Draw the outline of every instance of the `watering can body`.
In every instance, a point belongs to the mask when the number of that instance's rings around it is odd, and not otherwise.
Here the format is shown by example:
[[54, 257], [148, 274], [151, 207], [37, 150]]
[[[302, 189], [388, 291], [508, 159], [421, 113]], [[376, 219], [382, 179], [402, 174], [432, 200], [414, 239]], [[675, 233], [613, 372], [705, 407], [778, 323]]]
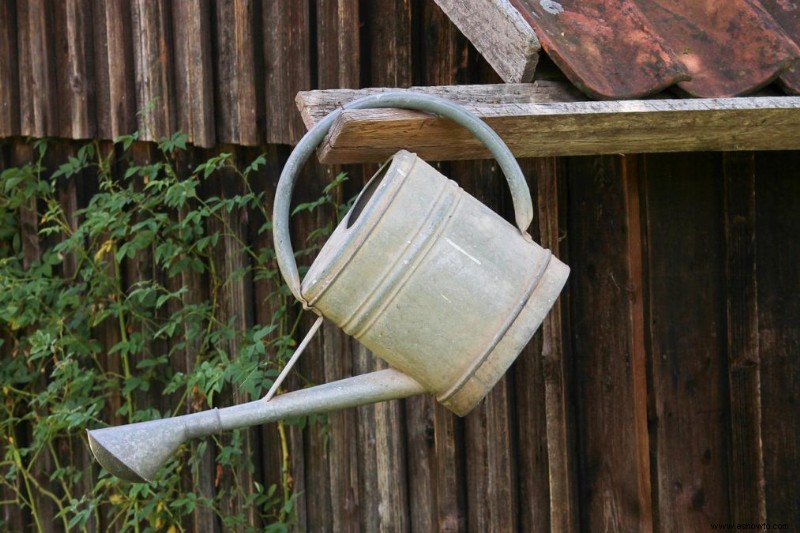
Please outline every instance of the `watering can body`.
[[304, 301], [392, 366], [416, 380], [450, 410], [463, 417], [490, 391], [533, 335], [558, 296], [570, 269], [532, 240], [414, 154], [401, 150], [376, 173], [356, 200], [350, 212], [337, 227], [306, 274], [300, 288]]
[[[288, 227], [292, 191], [299, 171], [329, 130], [341, 109], [322, 120], [303, 137], [287, 160], [276, 190], [273, 218], [273, 230], [278, 266], [293, 295], [306, 307], [336, 324], [386, 361], [391, 368], [269, 398], [290, 366], [291, 360], [264, 400], [165, 419], [88, 431], [88, 443], [99, 462], [116, 476], [133, 481], [151, 480], [168, 456], [186, 439], [265, 422], [429, 393], [458, 415], [466, 415], [496, 384], [538, 328], [566, 282], [569, 268], [534, 242], [526, 232], [534, 214], [529, 191], [514, 156], [488, 126], [461, 107], [441, 99], [417, 93], [383, 93], [362, 98], [346, 106], [352, 108], [395, 107], [433, 112], [463, 125], [489, 148], [506, 176], [514, 205], [516, 228], [416, 156], [401, 150], [376, 173], [324, 246], [301, 284]], [[321, 323], [320, 318], [292, 358], [293, 362]]]

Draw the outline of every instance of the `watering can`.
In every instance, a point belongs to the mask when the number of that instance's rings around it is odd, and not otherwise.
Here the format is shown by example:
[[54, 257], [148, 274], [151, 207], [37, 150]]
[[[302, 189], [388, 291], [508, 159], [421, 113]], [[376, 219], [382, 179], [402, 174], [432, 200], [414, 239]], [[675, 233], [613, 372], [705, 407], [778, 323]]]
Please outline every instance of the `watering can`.
[[[277, 186], [273, 217], [274, 240], [279, 268], [294, 296], [319, 317], [265, 398], [240, 405], [169, 418], [88, 431], [89, 444], [98, 461], [111, 473], [128, 481], [151, 481], [160, 467], [185, 440], [237, 428], [427, 393], [433, 395], [450, 410], [462, 417], [475, 407], [499, 380], [536, 331], [565, 284], [570, 269], [531, 239], [527, 232], [533, 213], [529, 190], [515, 158], [494, 131], [464, 108], [441, 98], [413, 92], [391, 92], [367, 96], [346, 105], [344, 109], [399, 108], [425, 111], [449, 118], [472, 132], [492, 153], [506, 176], [514, 205], [516, 228], [414, 154], [401, 150], [385, 163], [366, 185], [348, 213], [328, 239], [301, 283], [289, 235], [290, 201], [297, 174], [342, 111], [331, 112], [302, 138], [288, 159]], [[390, 368], [272, 397], [278, 386], [325, 316], [389, 364]]]

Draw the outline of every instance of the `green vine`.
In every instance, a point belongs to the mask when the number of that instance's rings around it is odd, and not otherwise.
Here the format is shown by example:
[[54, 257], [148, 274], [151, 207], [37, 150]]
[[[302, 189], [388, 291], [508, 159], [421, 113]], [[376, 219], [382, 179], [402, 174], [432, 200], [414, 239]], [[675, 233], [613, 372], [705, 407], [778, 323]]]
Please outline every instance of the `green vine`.
[[[284, 531], [296, 523], [296, 497], [291, 477], [291, 455], [285, 423], [278, 424], [282, 472], [280, 484], [243, 486], [234, 476], [252, 470], [252, 460], [243, 453], [243, 432], [182, 447], [153, 484], [126, 483], [110, 476], [95, 463], [77, 466], [72, 459], [87, 453], [85, 429], [175, 415], [210, 407], [236, 390], [253, 400], [263, 395], [293, 349], [301, 317], [277, 271], [271, 246], [254, 244], [233, 221], [244, 212], [260, 236], [271, 229], [270, 213], [263, 194], [251, 185], [267, 165], [263, 154], [240, 169], [230, 153], [217, 154], [181, 173], [189, 154], [184, 133], [159, 141], [155, 158], [133, 157], [138, 135], [123, 136], [112, 143], [92, 142], [81, 147], [53, 169], [47, 169], [48, 142], [33, 141], [31, 162], [0, 173], [0, 490], [0, 505], [22, 507], [38, 530], [44, 529], [44, 506], [50, 507], [63, 530], [80, 531], [107, 527], [125, 531], [180, 531], [198, 509], [214, 513], [226, 528]], [[270, 287], [260, 304], [274, 310], [272, 322], [241, 327], [225, 309], [223, 293], [237, 279]], [[317, 200], [299, 205], [294, 212], [332, 209], [332, 220], [342, 211], [335, 194], [345, 178], [340, 174]], [[78, 182], [96, 187], [86, 206], [71, 213], [60, 200], [65, 184]], [[200, 487], [201, 472], [211, 454], [217, 471], [214, 494], [204, 494]], [[232, 249], [245, 260], [241, 269], [227, 273], [221, 258]], [[298, 255], [309, 255], [331, 226], [314, 233]], [[209, 194], [215, 180], [228, 180], [237, 194]], [[251, 524], [244, 509], [256, 509], [260, 524]], [[234, 477], [222, 487], [218, 473]], [[0, 513], [0, 531], [11, 529]], [[238, 509], [227, 504], [234, 498], [243, 503]], [[149, 272], [133, 272], [144, 264]], [[197, 295], [198, 283], [207, 289]], [[295, 421], [304, 424], [322, 419]]]

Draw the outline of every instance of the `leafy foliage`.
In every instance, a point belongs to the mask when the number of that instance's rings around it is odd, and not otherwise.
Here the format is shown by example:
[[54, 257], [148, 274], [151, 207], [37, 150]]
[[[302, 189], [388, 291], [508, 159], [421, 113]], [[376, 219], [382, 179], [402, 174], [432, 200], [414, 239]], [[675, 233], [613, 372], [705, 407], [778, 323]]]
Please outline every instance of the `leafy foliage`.
[[[252, 246], [234, 221], [244, 213], [259, 225], [256, 235], [265, 234], [272, 226], [263, 193], [255, 192], [250, 181], [266, 166], [265, 156], [259, 156], [240, 170], [229, 153], [217, 154], [180, 176], [179, 163], [186, 167], [186, 135], [179, 133], [158, 143], [157, 157], [133, 157], [138, 135], [124, 136], [111, 144], [88, 143], [51, 170], [46, 169], [47, 141], [33, 142], [31, 162], [0, 173], [0, 481], [5, 504], [25, 507], [41, 531], [40, 507], [53, 506], [64, 530], [73, 531], [111, 527], [125, 531], [178, 531], [198, 508], [212, 511], [227, 528], [252, 529], [243, 509], [234, 509], [227, 503], [236, 498], [253, 508], [270, 530], [286, 530], [295, 520], [289, 453], [284, 453], [283, 481], [279, 486], [220, 484], [220, 477], [253, 468], [251, 458], [244, 455], [241, 431], [228, 438], [182, 446], [154, 484], [130, 484], [111, 477], [97, 465], [71, 465], [65, 458], [79, 456], [87, 446], [84, 430], [112, 423], [127, 423], [207, 408], [235, 390], [253, 400], [266, 393], [282, 361], [290, 356], [301, 317], [275, 269], [274, 252], [268, 245]], [[260, 304], [276, 311], [270, 324], [245, 325], [224, 297], [227, 285], [238, 278], [272, 287]], [[70, 212], [58, 198], [66, 183], [93, 183], [96, 189], [85, 207]], [[345, 178], [340, 175], [319, 200], [300, 206], [298, 210], [339, 209], [333, 192]], [[198, 487], [204, 462], [211, 454], [217, 470], [216, 490], [207, 495]], [[215, 196], [202, 193], [222, 173], [237, 193]], [[233, 271], [222, 264], [231, 250], [244, 261]], [[279, 424], [282, 449], [286, 450], [286, 430]], [[307, 254], [316, 245], [312, 242], [298, 254]]]

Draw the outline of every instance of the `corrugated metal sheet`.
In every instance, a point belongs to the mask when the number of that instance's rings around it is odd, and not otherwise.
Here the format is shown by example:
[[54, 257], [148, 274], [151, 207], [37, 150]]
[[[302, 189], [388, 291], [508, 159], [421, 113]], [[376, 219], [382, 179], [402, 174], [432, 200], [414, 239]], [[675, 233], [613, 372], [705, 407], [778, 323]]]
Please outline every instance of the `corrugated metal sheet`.
[[546, 52], [575, 85], [592, 97], [617, 99], [642, 97], [675, 86], [693, 97], [723, 97], [749, 94], [777, 80], [789, 93], [800, 93], [800, 2], [792, 0], [724, 0], [510, 0], [537, 34]]

